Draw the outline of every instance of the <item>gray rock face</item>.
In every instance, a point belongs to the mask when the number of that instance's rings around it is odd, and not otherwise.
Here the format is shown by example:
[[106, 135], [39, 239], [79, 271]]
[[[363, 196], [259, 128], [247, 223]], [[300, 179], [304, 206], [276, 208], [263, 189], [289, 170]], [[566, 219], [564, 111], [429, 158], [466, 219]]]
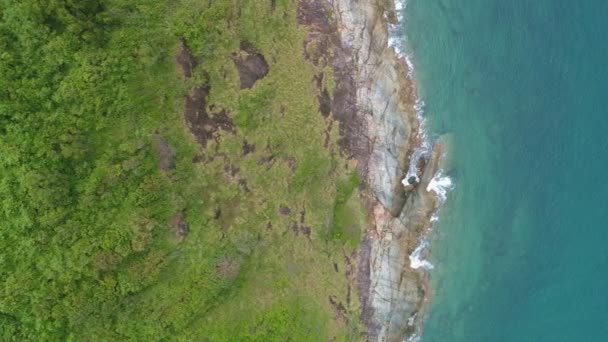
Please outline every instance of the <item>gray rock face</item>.
[[373, 311], [372, 320], [375, 329], [373, 337], [380, 341], [401, 341], [417, 333], [424, 314], [426, 296], [429, 291], [425, 272], [411, 267], [410, 256], [419, 243], [419, 238], [424, 235], [438, 204], [435, 194], [426, 190], [429, 183], [440, 167], [442, 153], [440, 145], [436, 146], [426, 165], [419, 184], [408, 194], [403, 207], [398, 216], [394, 216], [379, 202], [374, 206], [375, 230], [370, 232], [371, 251], [369, 260], [360, 259], [364, 263], [369, 263], [370, 276], [369, 300], [366, 304]]
[[367, 234], [360, 258], [359, 289], [364, 307], [363, 319], [368, 327], [368, 339], [382, 341], [403, 341], [416, 334], [423, 315], [428, 287], [425, 273], [410, 267], [410, 256], [430, 223], [430, 219], [437, 207], [436, 195], [426, 190], [429, 183], [439, 168], [442, 157], [441, 144], [437, 144], [420, 173], [420, 183], [408, 187], [407, 193], [401, 182], [407, 171], [410, 154], [419, 142], [419, 123], [414, 109], [415, 89], [406, 76], [406, 66], [388, 46], [388, 36], [387, 17], [393, 17], [392, 8], [386, 8], [386, 1], [332, 0], [342, 45], [350, 51], [355, 66], [354, 77], [356, 83], [357, 117], [365, 122], [366, 136], [361, 138], [369, 142], [369, 156], [365, 161], [366, 179], [373, 194], [373, 214], [375, 226]]
[[395, 214], [402, 203], [402, 199], [397, 196], [401, 190], [401, 182], [406, 164], [409, 148], [408, 144], [412, 131], [410, 116], [415, 116], [412, 107], [403, 100], [403, 67], [392, 50], [388, 48], [388, 33], [386, 23], [383, 19], [383, 13], [379, 11], [378, 5], [368, 1], [338, 0], [334, 4], [343, 45], [347, 46], [352, 52], [352, 56], [357, 67], [355, 78], [357, 82], [357, 101], [359, 113], [367, 122], [368, 138], [371, 142], [371, 153], [368, 163], [369, 181], [381, 203]]

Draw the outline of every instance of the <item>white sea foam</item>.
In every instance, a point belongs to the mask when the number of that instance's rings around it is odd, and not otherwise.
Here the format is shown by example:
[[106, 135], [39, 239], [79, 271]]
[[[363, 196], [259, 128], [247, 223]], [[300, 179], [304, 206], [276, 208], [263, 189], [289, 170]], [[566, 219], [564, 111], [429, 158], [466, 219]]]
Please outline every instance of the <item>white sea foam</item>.
[[439, 217], [437, 212], [435, 212], [431, 217], [430, 221], [431, 223], [436, 222], [439, 220]]
[[397, 0], [396, 0], [394, 6], [396, 11], [400, 12], [401, 11], [406, 8], [407, 4], [407, 1]]
[[448, 191], [452, 189], [453, 183], [451, 178], [442, 174], [442, 170], [439, 170], [434, 176], [429, 183], [426, 188], [427, 192], [434, 192], [442, 203], [446, 200]]
[[403, 14], [405, 9], [407, 5], [407, 2], [403, 0], [395, 0], [394, 5], [395, 12], [397, 19], [397, 23], [393, 24], [389, 24], [389, 46], [393, 48], [398, 56], [405, 58], [406, 55], [402, 52], [404, 51], [402, 35], [399, 34], [402, 23], [404, 19]]
[[408, 338], [405, 340], [403, 341], [406, 342], [420, 342], [421, 340], [420, 336], [416, 334], [412, 335]]
[[410, 261], [410, 267], [414, 269], [418, 269], [420, 268], [430, 270], [434, 268], [432, 263], [422, 258], [422, 254], [428, 245], [428, 242], [423, 238], [420, 243], [412, 253], [409, 257]]
[[389, 47], [392, 47], [397, 55], [401, 57], [403, 56], [402, 48], [401, 47], [401, 43], [399, 39], [399, 38], [394, 35], [391, 34], [388, 40], [388, 43]]
[[407, 323], [409, 326], [413, 326], [414, 325], [417, 314], [416, 312], [415, 314], [409, 317]]
[[[431, 146], [426, 131], [426, 121], [424, 117], [425, 102], [416, 94], [414, 108], [419, 125], [417, 132], [413, 133], [418, 135], [419, 146], [414, 149], [410, 158], [407, 172], [405, 176], [402, 180], [402, 184], [406, 186], [410, 185], [409, 179], [413, 179], [416, 183], [420, 182], [418, 166], [421, 159], [427, 157], [431, 151]], [[393, 25], [389, 25], [389, 46], [393, 48], [398, 55], [403, 58], [407, 66], [407, 77], [412, 80], [414, 79], [414, 71], [415, 69], [412, 55], [404, 53], [404, 38], [400, 37], [399, 26], [402, 25], [403, 14], [407, 6], [407, 0], [395, 0], [394, 7], [398, 17], [399, 22]], [[443, 176], [440, 170], [432, 179], [429, 183], [426, 190], [429, 192], [433, 191], [442, 203], [446, 200], [448, 191], [453, 187], [452, 181], [448, 176]], [[435, 222], [439, 219], [436, 212], [431, 218], [431, 222]]]
[[395, 0], [394, 4], [394, 8], [399, 22], [402, 22], [403, 18], [403, 12], [407, 5], [407, 1], [401, 0]]
[[[407, 75], [408, 78], [413, 79], [414, 68], [414, 64], [412, 60], [413, 58], [411, 55], [407, 54], [401, 54], [400, 56], [404, 58], [405, 61], [408, 68]], [[416, 103], [421, 100], [419, 100], [417, 97], [416, 102]]]
[[[425, 102], [416, 94], [414, 108], [419, 125], [418, 130], [413, 134], [417, 134], [419, 145], [414, 148], [410, 157], [408, 169], [404, 179], [402, 179], [402, 184], [406, 186], [410, 185], [409, 180], [413, 177], [416, 183], [420, 182], [418, 166], [421, 159], [426, 158], [431, 154], [431, 146], [426, 131], [426, 121], [424, 117]], [[404, 52], [406, 50], [404, 37], [399, 27], [403, 24], [403, 15], [407, 5], [407, 0], [395, 0], [395, 9], [399, 23], [393, 25], [389, 25], [389, 36], [388, 45], [392, 47], [399, 57], [403, 58], [407, 67], [407, 76], [410, 80], [414, 80], [414, 73], [415, 69], [412, 55]], [[427, 192], [434, 191], [440, 202], [444, 202], [447, 197], [447, 193], [453, 186], [452, 181], [449, 177], [445, 176], [439, 171], [432, 179], [426, 188]], [[410, 266], [414, 269], [423, 269], [430, 270], [434, 267], [432, 263], [422, 258], [422, 254], [428, 246], [427, 240], [423, 237], [419, 244], [409, 257], [410, 261]], [[430, 219], [431, 224], [439, 220], [437, 212], [435, 212]], [[420, 338], [416, 335], [412, 335], [407, 341], [417, 342]]]
[[[424, 113], [425, 102], [421, 100], [415, 90], [415, 99], [414, 110], [419, 124], [417, 131], [412, 133], [417, 135], [418, 146], [415, 147], [410, 157], [408, 169], [405, 178], [401, 181], [404, 186], [410, 185], [409, 181], [412, 177], [416, 183], [420, 182], [419, 172], [422, 172], [418, 168], [420, 160], [429, 156], [431, 152], [431, 146], [426, 131]], [[414, 64], [412, 55], [406, 53], [406, 40], [400, 27], [403, 25], [404, 13], [407, 6], [407, 0], [395, 0], [394, 7], [397, 15], [398, 23], [389, 26], [389, 34], [388, 45], [393, 48], [396, 54], [405, 61], [407, 68], [406, 76], [411, 80], [414, 81]], [[432, 228], [433, 224], [439, 220], [438, 209], [432, 215], [430, 219], [430, 225], [420, 240], [419, 244], [409, 257], [411, 269], [417, 269], [432, 270], [435, 266], [429, 261], [424, 259], [423, 255], [429, 244], [427, 240], [427, 235]], [[449, 177], [445, 176], [439, 171], [431, 180], [426, 189], [428, 192], [433, 191], [439, 199], [442, 204], [447, 197], [447, 193], [453, 186], [452, 181]], [[421, 338], [419, 332], [419, 326], [416, 331], [402, 342], [420, 342]], [[408, 325], [414, 325], [415, 315], [408, 320]]]
[[[405, 186], [407, 186], [411, 177], [415, 178], [416, 183], [421, 182], [417, 174], [418, 172], [417, 167], [420, 159], [429, 155], [431, 151], [431, 145], [429, 142], [426, 132], [426, 122], [424, 118], [424, 111], [425, 103], [421, 99], [417, 97], [414, 106], [415, 112], [419, 123], [419, 127], [417, 132], [420, 145], [414, 149], [409, 161], [408, 172], [402, 182]], [[408, 63], [409, 72], [408, 70], [408, 77], [413, 70], [413, 63], [410, 68]], [[407, 57], [405, 61], [410, 61]]]
[[424, 143], [420, 146], [415, 148], [410, 158], [408, 169], [407, 173], [405, 177], [402, 181], [403, 186], [408, 186], [410, 178], [414, 178], [416, 184], [420, 182], [420, 179], [418, 175], [418, 163], [423, 157], [427, 155], [429, 151], [428, 144]]

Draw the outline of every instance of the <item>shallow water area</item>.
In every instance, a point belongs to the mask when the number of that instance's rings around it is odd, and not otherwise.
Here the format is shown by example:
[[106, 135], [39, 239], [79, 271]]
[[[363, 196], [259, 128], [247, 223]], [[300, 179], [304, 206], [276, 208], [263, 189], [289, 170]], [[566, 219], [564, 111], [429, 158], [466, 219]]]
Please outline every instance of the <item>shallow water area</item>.
[[420, 97], [424, 99], [429, 132], [453, 132], [453, 170], [449, 173], [455, 184], [433, 230], [431, 250], [433, 297], [421, 341], [603, 341], [608, 334], [608, 296], [604, 293], [608, 285], [608, 232], [605, 228], [608, 224], [608, 184], [602, 181], [608, 162], [608, 120], [606, 116], [608, 80], [608, 45], [606, 41], [608, 3], [597, 1], [574, 3], [562, 0], [514, 1], [484, 0], [409, 0], [400, 31], [404, 51], [410, 52]]

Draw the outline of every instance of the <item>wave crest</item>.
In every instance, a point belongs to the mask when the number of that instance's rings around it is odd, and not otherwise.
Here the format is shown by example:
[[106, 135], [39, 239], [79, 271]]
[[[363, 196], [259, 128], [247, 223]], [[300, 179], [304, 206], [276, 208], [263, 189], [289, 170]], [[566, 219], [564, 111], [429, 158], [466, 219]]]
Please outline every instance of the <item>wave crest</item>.
[[451, 178], [447, 176], [444, 176], [442, 170], [439, 170], [431, 180], [426, 188], [427, 192], [434, 192], [442, 204], [447, 198], [447, 194], [453, 187], [453, 182]]
[[423, 269], [430, 270], [434, 268], [433, 264], [427, 260], [425, 260], [422, 256], [425, 250], [428, 246], [428, 242], [423, 238], [420, 243], [412, 253], [409, 257], [410, 261], [410, 267], [413, 269], [417, 269], [421, 268]]

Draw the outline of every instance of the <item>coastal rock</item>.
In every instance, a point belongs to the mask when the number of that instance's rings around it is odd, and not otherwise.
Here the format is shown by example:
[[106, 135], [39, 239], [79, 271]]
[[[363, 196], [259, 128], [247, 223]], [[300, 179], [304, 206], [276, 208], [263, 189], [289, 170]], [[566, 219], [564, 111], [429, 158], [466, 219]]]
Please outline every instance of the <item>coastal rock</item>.
[[[305, 57], [315, 65], [332, 67], [336, 87], [331, 97], [331, 107], [323, 115], [339, 122], [341, 152], [355, 161], [367, 185], [364, 190], [373, 219], [373, 225], [367, 232], [358, 254], [358, 269], [357, 282], [359, 295], [363, 306], [362, 319], [367, 328], [366, 339], [372, 341], [403, 341], [418, 334], [420, 323], [424, 316], [425, 304], [429, 292], [427, 276], [424, 269], [412, 264], [410, 258], [413, 253], [420, 254], [420, 240], [430, 226], [431, 219], [439, 203], [437, 193], [428, 190], [441, 167], [443, 146], [441, 142], [427, 148], [417, 109], [415, 86], [409, 77], [407, 64], [389, 45], [388, 23], [394, 23], [397, 18], [391, 0], [364, 1], [350, 0], [299, 0], [298, 23], [307, 29]], [[414, 164], [415, 176], [412, 182], [401, 183], [411, 173], [410, 160]]]
[[441, 166], [442, 154], [441, 143], [436, 143], [422, 175], [421, 181], [407, 198], [399, 215], [395, 217], [379, 202], [374, 206], [375, 230], [369, 233], [372, 237], [370, 259], [361, 261], [370, 263], [370, 275], [369, 302], [367, 303], [373, 311], [373, 319], [376, 326], [380, 327], [374, 337], [382, 341], [401, 341], [406, 337], [415, 334], [423, 317], [424, 303], [429, 291], [425, 271], [411, 267], [410, 257], [418, 245], [420, 237], [424, 235], [430, 224], [430, 220], [438, 205], [437, 196], [426, 189]]
[[404, 200], [404, 192], [400, 183], [407, 165], [412, 133], [417, 128], [412, 125], [414, 113], [413, 98], [409, 96], [405, 78], [406, 70], [405, 65], [388, 46], [388, 29], [379, 3], [344, 0], [334, 2], [342, 43], [349, 48], [357, 68], [355, 75], [357, 86], [357, 105], [360, 116], [365, 119], [367, 128], [367, 137], [371, 144], [371, 154], [367, 162], [368, 178], [378, 200], [396, 216], [399, 212]]
[[385, 1], [334, 0], [333, 4], [342, 46], [350, 52], [351, 62], [354, 66], [353, 76], [356, 86], [357, 119], [364, 120], [366, 131], [363, 139], [369, 142], [368, 158], [358, 161], [365, 163], [364, 174], [371, 193], [374, 227], [368, 231], [359, 255], [359, 290], [364, 309], [363, 318], [368, 330], [367, 335], [368, 340], [387, 341], [403, 341], [418, 333], [420, 322], [424, 315], [426, 297], [429, 293], [427, 276], [424, 270], [411, 268], [410, 256], [429, 227], [432, 216], [438, 205], [437, 194], [427, 190], [441, 166], [443, 151], [442, 142], [435, 143], [430, 154], [423, 159], [417, 181], [404, 187], [402, 180], [406, 175], [412, 153], [422, 142], [419, 119], [416, 114], [416, 92], [413, 83], [407, 76], [407, 65], [388, 44], [388, 20], [395, 17], [392, 5]]

